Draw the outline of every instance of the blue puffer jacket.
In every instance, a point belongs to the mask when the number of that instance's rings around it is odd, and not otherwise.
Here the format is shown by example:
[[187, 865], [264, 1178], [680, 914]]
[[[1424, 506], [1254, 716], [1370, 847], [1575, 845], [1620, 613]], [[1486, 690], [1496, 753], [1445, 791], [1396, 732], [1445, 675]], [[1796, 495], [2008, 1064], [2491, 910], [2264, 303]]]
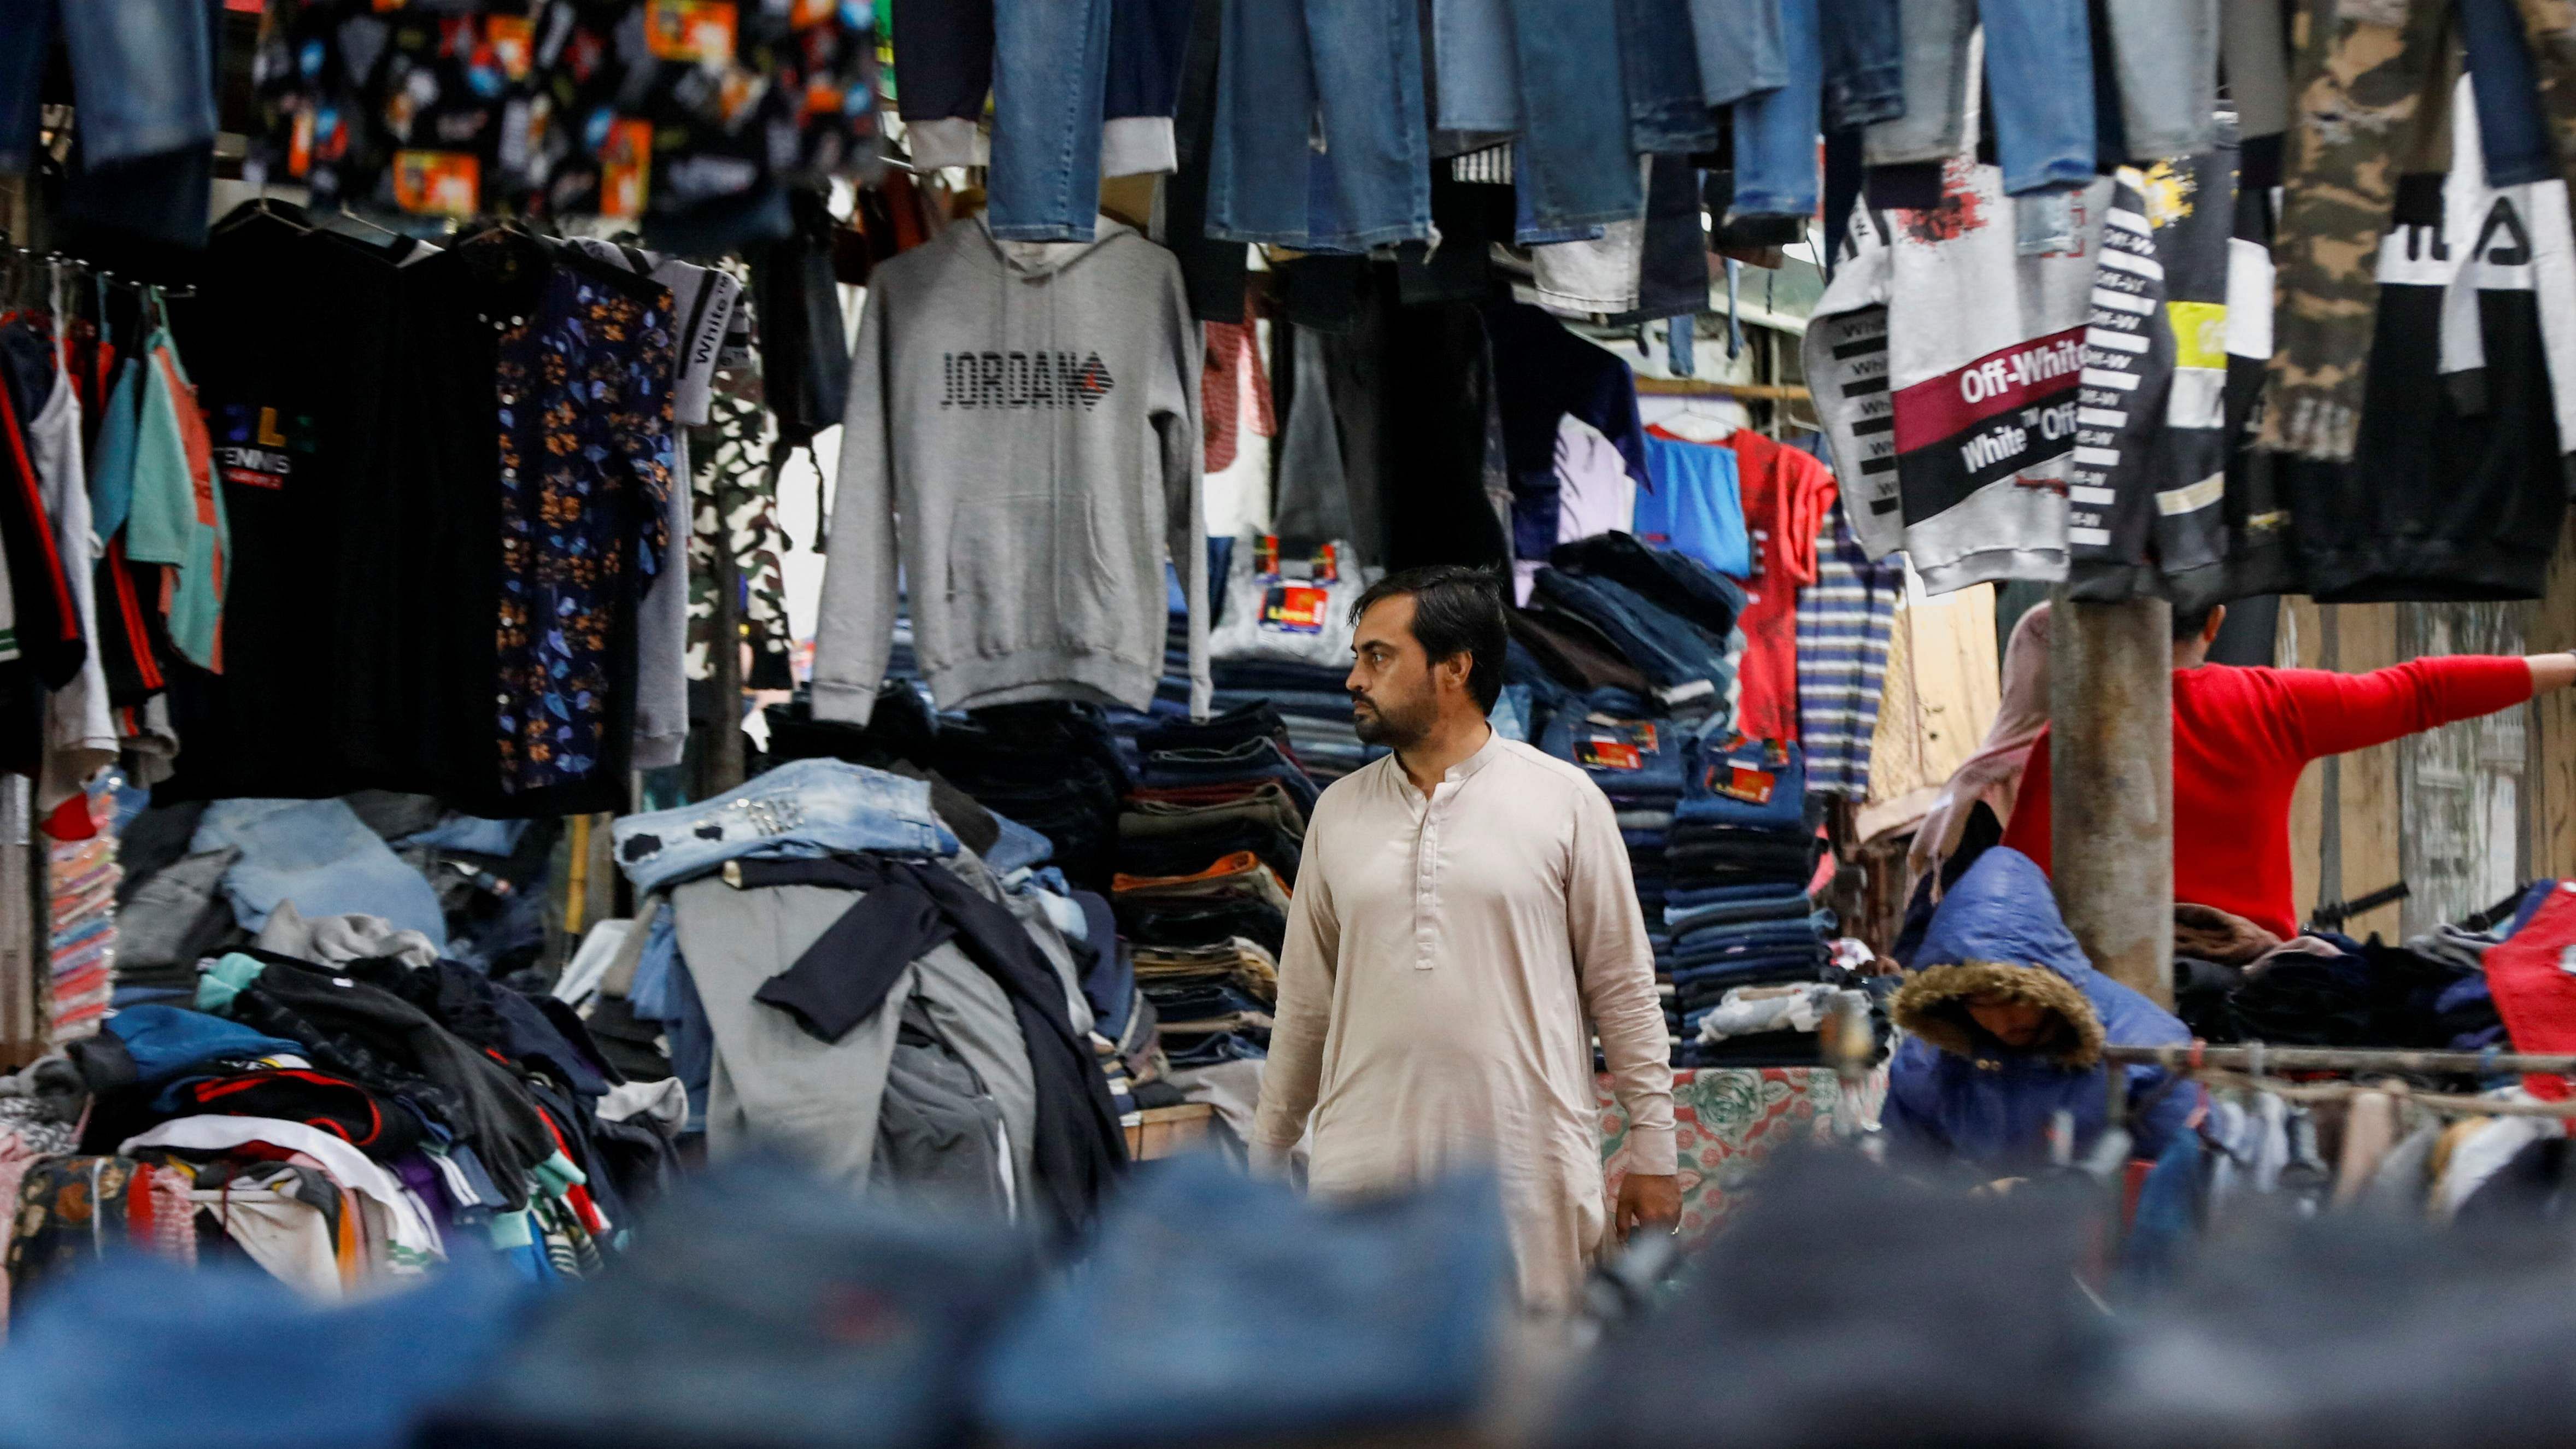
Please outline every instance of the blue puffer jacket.
[[[1895, 1056], [1882, 1120], [1896, 1149], [1956, 1158], [2004, 1171], [2043, 1163], [2049, 1123], [2060, 1108], [2073, 1113], [2078, 1157], [2090, 1149], [2107, 1124], [2107, 1083], [2102, 1046], [2187, 1043], [2191, 1035], [2180, 1021], [2137, 992], [2095, 971], [2061, 918], [2045, 875], [2021, 852], [1999, 847], [1987, 851], [1945, 896], [1914, 959], [1919, 969], [1893, 999], [1890, 1015], [1911, 1034]], [[2129, 1119], [2137, 1156], [2155, 1159], [2199, 1104], [2199, 1088], [2155, 1067], [2128, 1067]], [[2049, 1007], [2060, 1019], [2053, 1036], [2027, 1050], [2008, 1048], [1976, 1026], [1966, 1011], [1967, 998], [1988, 993]]]

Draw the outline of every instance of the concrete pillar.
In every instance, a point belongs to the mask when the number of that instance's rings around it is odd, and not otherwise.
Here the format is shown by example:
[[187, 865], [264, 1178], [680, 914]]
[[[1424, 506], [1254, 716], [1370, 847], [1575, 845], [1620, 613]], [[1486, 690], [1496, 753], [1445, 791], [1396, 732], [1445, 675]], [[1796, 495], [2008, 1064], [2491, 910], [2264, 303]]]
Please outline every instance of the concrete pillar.
[[2171, 774], [2171, 607], [2159, 599], [2106, 604], [2071, 601], [2061, 588], [2054, 599], [2051, 663], [2053, 883], [2065, 919], [2097, 969], [2169, 1007], [2172, 1002], [2173, 800]]

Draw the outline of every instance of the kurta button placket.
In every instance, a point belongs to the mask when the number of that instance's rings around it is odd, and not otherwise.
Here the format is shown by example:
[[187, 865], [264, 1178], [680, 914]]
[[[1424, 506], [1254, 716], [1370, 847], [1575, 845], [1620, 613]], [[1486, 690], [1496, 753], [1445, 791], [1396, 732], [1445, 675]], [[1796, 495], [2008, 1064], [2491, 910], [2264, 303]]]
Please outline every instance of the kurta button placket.
[[1454, 793], [1454, 782], [1443, 780], [1423, 804], [1420, 830], [1417, 843], [1417, 872], [1414, 896], [1416, 970], [1433, 970], [1438, 908], [1438, 885], [1439, 823], [1448, 794]]

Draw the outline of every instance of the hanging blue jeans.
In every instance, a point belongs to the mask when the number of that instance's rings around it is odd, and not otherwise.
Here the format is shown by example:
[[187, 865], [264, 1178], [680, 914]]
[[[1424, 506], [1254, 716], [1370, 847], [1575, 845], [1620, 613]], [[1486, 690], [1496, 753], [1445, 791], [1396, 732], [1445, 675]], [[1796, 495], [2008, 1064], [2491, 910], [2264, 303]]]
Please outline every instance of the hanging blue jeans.
[[1817, 211], [1819, 158], [1824, 61], [1816, 0], [1780, 0], [1781, 33], [1788, 78], [1783, 86], [1738, 102], [1734, 114], [1735, 196], [1729, 212], [1733, 216], [1809, 216]]
[[[1636, 218], [1644, 203], [1635, 168], [1620, 9], [1596, 0], [1436, 0], [1434, 16], [1442, 125], [1457, 129], [1521, 132], [1515, 147], [1522, 212], [1517, 240], [1530, 245], [1582, 238], [1588, 228]], [[1671, 43], [1686, 46], [1691, 37], [1676, 33]]]
[[1824, 111], [1827, 128], [1837, 130], [1892, 119], [1905, 114], [1906, 99], [1902, 78], [1902, 45], [1899, 0], [1825, 0], [1820, 15], [1824, 40]]
[[1867, 163], [1876, 166], [1951, 159], [1972, 149], [1964, 128], [1967, 98], [1978, 82], [1969, 65], [1972, 36], [1982, 19], [1985, 37], [1985, 72], [2000, 82], [1987, 88], [1992, 101], [1991, 122], [2007, 194], [2073, 189], [2090, 184], [2096, 173], [2095, 99], [2093, 86], [2080, 80], [2049, 84], [2032, 83], [2031, 77], [2089, 77], [2093, 74], [2091, 37], [2085, 0], [1907, 0], [1901, 13], [1903, 114], [1870, 126], [1865, 141]]
[[1413, 0], [1229, 0], [1225, 7], [1208, 207], [1208, 235], [1223, 240], [1285, 245], [1315, 251], [1350, 253], [1430, 235], [1429, 162], [1418, 15]]
[[1691, 0], [1699, 73], [1706, 103], [1722, 107], [1787, 84], [1790, 77], [1782, 30], [1781, 0]]
[[1620, 34], [1630, 122], [1630, 149], [1638, 154], [1682, 155], [1714, 149], [1719, 137], [1712, 109], [1703, 94], [1690, 0], [1619, 0]]
[[1001, 240], [1087, 240], [1093, 236], [1098, 207], [1103, 104], [1111, 26], [1111, 0], [997, 0], [994, 11], [994, 110], [988, 216], [992, 235]]

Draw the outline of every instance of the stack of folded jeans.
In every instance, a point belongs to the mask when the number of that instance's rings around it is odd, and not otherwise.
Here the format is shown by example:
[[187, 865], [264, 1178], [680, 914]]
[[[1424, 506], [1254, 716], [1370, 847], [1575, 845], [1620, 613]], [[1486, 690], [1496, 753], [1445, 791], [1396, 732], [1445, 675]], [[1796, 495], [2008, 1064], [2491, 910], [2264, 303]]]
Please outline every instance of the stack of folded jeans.
[[1302, 767], [1318, 782], [1327, 784], [1385, 755], [1385, 747], [1365, 744], [1358, 737], [1353, 722], [1350, 696], [1345, 689], [1348, 667], [1265, 660], [1218, 660], [1213, 667], [1215, 708], [1230, 711], [1265, 702], [1280, 716], [1288, 742]]
[[1669, 952], [1669, 936], [1662, 926], [1667, 886], [1666, 847], [1683, 789], [1691, 726], [1662, 715], [1657, 705], [1624, 689], [1606, 686], [1578, 694], [1557, 688], [1543, 678], [1526, 685], [1538, 726], [1534, 743], [1547, 754], [1577, 766], [1600, 787], [1612, 803], [1630, 861], [1636, 891], [1660, 965]]
[[1184, 1070], [1232, 1060], [1259, 1059], [1265, 1055], [1277, 999], [1277, 967], [1274, 954], [1247, 938], [1235, 937], [1206, 947], [1144, 946], [1134, 952], [1138, 986], [1159, 1017], [1163, 1046], [1170, 1065]]
[[1625, 533], [1606, 533], [1559, 546], [1535, 581], [1531, 602], [1533, 615], [1563, 635], [1579, 638], [1597, 652], [1602, 645], [1641, 674], [1656, 700], [1671, 714], [1704, 721], [1731, 719], [1736, 691], [1736, 662], [1742, 647], [1738, 623], [1749, 601], [1740, 586], [1684, 553], [1652, 547]]
[[[1744, 1064], [1741, 1050], [1713, 1051], [1698, 1040], [1700, 1023], [1738, 989], [1842, 979], [1826, 943], [1835, 931], [1832, 914], [1817, 909], [1807, 890], [1816, 861], [1813, 829], [1806, 817], [1803, 762], [1796, 745], [1738, 737], [1703, 740], [1694, 753], [1663, 858], [1668, 879], [1662, 918], [1671, 943], [1658, 965], [1668, 965], [1675, 991], [1667, 1020], [1685, 1040], [1677, 1061], [1684, 1065]], [[1796, 1036], [1780, 1066], [1814, 1061], [1813, 1033]]]
[[1200, 723], [1174, 722], [1139, 731], [1133, 739], [1139, 763], [1137, 797], [1147, 799], [1216, 801], [1240, 798], [1265, 781], [1279, 784], [1296, 804], [1301, 816], [1311, 810], [1319, 790], [1290, 745], [1282, 712], [1266, 702], [1246, 703]]
[[1040, 702], [979, 709], [966, 721], [942, 718], [930, 765], [985, 807], [1044, 835], [1052, 845], [1052, 857], [1073, 884], [1096, 891], [1114, 874], [1117, 804], [1130, 783], [1127, 768], [1100, 708], [1071, 702]]
[[1161, 1020], [1164, 1046], [1176, 1068], [1264, 1056], [1275, 989], [1275, 958], [1284, 941], [1288, 906], [1306, 825], [1318, 791], [1289, 742], [1283, 714], [1267, 701], [1240, 705], [1206, 721], [1157, 723], [1137, 731], [1131, 739], [1139, 778], [1118, 819], [1118, 861], [1112, 899], [1121, 929], [1133, 944], [1139, 985]]

